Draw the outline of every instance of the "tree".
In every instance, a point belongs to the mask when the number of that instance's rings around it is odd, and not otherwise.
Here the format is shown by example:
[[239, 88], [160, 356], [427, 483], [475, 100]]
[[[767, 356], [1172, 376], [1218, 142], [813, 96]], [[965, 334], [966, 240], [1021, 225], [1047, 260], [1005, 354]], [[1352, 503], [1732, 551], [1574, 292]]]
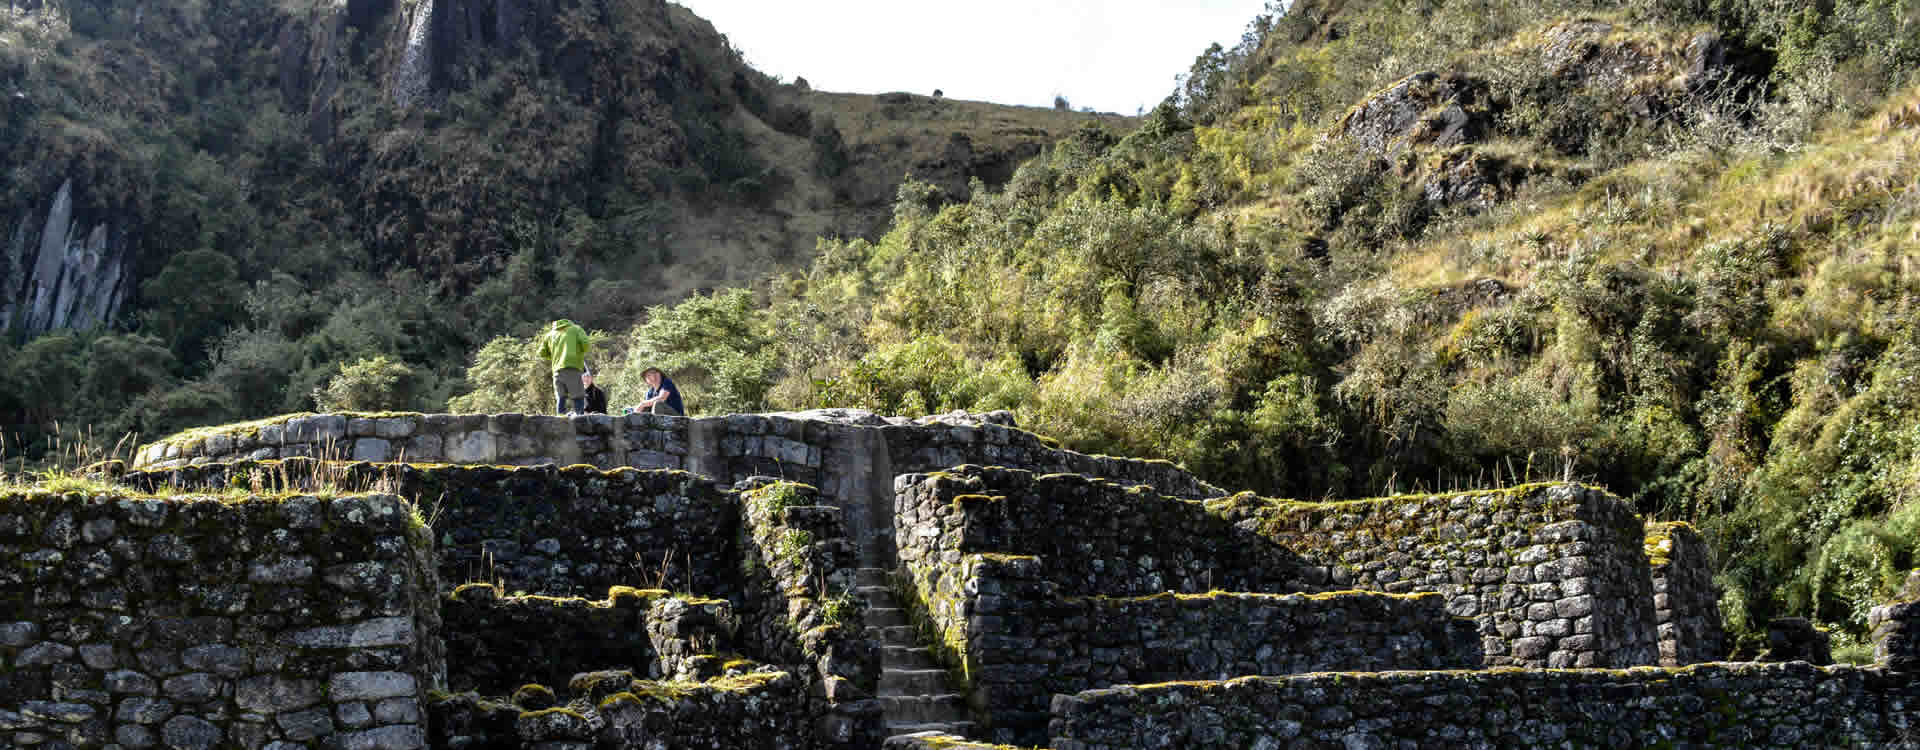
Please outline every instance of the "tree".
[[694, 387], [682, 396], [690, 412], [736, 412], [762, 409], [779, 367], [778, 347], [770, 334], [765, 310], [754, 304], [752, 293], [744, 289], [729, 289], [706, 296], [694, 296], [676, 306], [650, 308], [648, 321], [633, 331], [625, 367], [612, 381], [610, 392], [641, 393], [640, 373], [649, 366], [665, 371], [681, 385]]
[[144, 319], [151, 332], [167, 343], [172, 351], [193, 356], [198, 354], [233, 321], [241, 316], [247, 289], [240, 281], [237, 266], [233, 259], [217, 251], [201, 249], [184, 252], [171, 258], [161, 272], [141, 285], [141, 294], [146, 304]]
[[411, 404], [414, 391], [418, 384], [415, 372], [404, 364], [382, 355], [341, 366], [339, 373], [333, 377], [323, 389], [316, 389], [313, 395], [318, 410], [327, 412], [348, 411], [384, 411], [405, 409]]
[[501, 335], [488, 342], [475, 355], [465, 374], [471, 391], [466, 394], [449, 399], [447, 410], [457, 413], [543, 413], [553, 404], [549, 365], [536, 355], [536, 341]]

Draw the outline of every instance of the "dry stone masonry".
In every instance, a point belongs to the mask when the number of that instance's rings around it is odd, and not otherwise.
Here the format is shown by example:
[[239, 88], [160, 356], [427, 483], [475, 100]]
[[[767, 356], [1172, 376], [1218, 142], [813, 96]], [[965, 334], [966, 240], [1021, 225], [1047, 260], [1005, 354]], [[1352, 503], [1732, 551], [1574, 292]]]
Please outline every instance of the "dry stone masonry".
[[1679, 666], [1723, 659], [1727, 656], [1728, 646], [1718, 607], [1719, 593], [1711, 578], [1710, 552], [1703, 537], [1690, 525], [1676, 522], [1646, 523], [1646, 550], [1651, 568], [1660, 665]]
[[824, 410], [802, 413], [685, 418], [641, 414], [620, 416], [436, 415], [298, 415], [184, 434], [143, 447], [134, 460], [136, 467], [165, 469], [220, 461], [305, 457], [374, 462], [534, 465], [589, 464], [600, 468], [683, 469], [730, 484], [759, 475], [808, 484], [844, 511], [850, 533], [879, 537], [861, 545], [863, 556], [891, 557], [892, 477], [899, 473], [933, 471], [965, 463], [1013, 466], [1045, 472], [1071, 472], [1154, 488], [1159, 493], [1183, 497], [1214, 497], [1225, 493], [1167, 462], [1092, 456], [1060, 449], [1048, 439], [1012, 427], [1005, 413], [950, 416], [916, 422], [853, 410]]
[[1472, 621], [1449, 617], [1438, 594], [1412, 596], [1354, 591], [1325, 595], [1218, 592], [1301, 590], [1303, 565], [1284, 548], [1210, 514], [1203, 503], [1166, 497], [1073, 475], [1038, 476], [1026, 471], [965, 466], [936, 475], [901, 475], [898, 513], [900, 556], [917, 595], [921, 615], [942, 637], [949, 660], [972, 687], [976, 723], [995, 740], [1034, 743], [1044, 738], [1051, 696], [1111, 685], [1345, 669], [1359, 670], [1477, 668], [1483, 661]]
[[[702, 418], [488, 415], [301, 415], [197, 431], [141, 448], [133, 467], [102, 464], [76, 492], [0, 491], [0, 745], [37, 748], [585, 748], [839, 750], [1044, 746], [1055, 748], [1720, 747], [1919, 746], [1920, 586], [1872, 612], [1878, 664], [1868, 667], [1708, 662], [1725, 656], [1706, 540], [1686, 525], [1642, 523], [1617, 497], [1571, 484], [1315, 504], [1226, 494], [1168, 463], [1073, 454], [1014, 427], [1004, 413], [911, 420], [832, 410]], [[1818, 657], [1813, 630], [1782, 621], [1768, 659]]]
[[1485, 672], [1400, 672], [1241, 678], [1233, 681], [1111, 688], [1055, 698], [1052, 747], [1058, 750], [1156, 750], [1208, 747], [1341, 748], [1446, 747], [1710, 748], [1911, 747], [1920, 742], [1920, 682], [1879, 668], [1814, 667], [1804, 663], [1769, 664], [1700, 664], [1677, 669], [1497, 671]]
[[428, 689], [444, 680], [430, 539], [404, 499], [389, 495], [260, 497], [243, 495], [160, 498], [127, 495], [14, 491], [0, 495], [0, 718], [0, 740], [11, 746], [127, 747], [303, 747], [324, 736], [343, 748], [408, 748], [425, 746], [424, 701]]
[[[1209, 510], [1294, 552], [1313, 566], [1320, 566], [1334, 586], [1400, 593], [1433, 592], [1446, 597], [1449, 613], [1478, 620], [1488, 666], [1567, 667], [1622, 667], [1657, 664], [1652, 583], [1645, 551], [1645, 526], [1617, 496], [1579, 486], [1542, 484], [1497, 491], [1321, 503], [1278, 501], [1240, 495], [1211, 503]], [[1704, 558], [1682, 557], [1678, 563], [1704, 564]]]

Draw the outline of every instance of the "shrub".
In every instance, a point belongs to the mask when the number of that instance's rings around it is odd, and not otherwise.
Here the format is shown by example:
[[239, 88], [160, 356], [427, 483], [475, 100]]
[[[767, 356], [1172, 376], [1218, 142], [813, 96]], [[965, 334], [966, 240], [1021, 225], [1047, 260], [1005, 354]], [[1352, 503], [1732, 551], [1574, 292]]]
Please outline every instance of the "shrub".
[[382, 355], [341, 366], [339, 373], [332, 378], [323, 389], [316, 390], [313, 395], [317, 410], [325, 412], [352, 411], [385, 411], [404, 410], [411, 406], [415, 389], [418, 385], [416, 373], [404, 364]]

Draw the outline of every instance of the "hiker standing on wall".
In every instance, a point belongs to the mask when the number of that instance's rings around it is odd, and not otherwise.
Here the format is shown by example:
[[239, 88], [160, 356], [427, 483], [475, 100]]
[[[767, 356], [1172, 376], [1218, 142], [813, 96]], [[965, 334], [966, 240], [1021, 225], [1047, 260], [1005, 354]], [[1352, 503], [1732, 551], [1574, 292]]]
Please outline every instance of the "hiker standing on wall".
[[686, 416], [682, 399], [676, 384], [658, 368], [648, 367], [642, 374], [643, 380], [647, 383], [648, 389], [645, 399], [636, 408], [641, 411], [651, 410], [655, 415]]
[[584, 360], [589, 348], [589, 340], [585, 331], [569, 319], [554, 320], [541, 339], [539, 355], [551, 365], [556, 396], [556, 414], [584, 413], [586, 409], [586, 392], [583, 380]]

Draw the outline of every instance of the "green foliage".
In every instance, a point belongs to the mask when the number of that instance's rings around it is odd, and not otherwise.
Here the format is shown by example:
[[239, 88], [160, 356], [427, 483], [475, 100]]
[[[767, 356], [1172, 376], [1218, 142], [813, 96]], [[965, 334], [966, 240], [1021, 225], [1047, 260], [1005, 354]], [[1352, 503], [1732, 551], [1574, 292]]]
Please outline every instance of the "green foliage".
[[235, 260], [214, 250], [194, 250], [175, 255], [160, 273], [142, 284], [141, 293], [146, 303], [146, 323], [175, 351], [197, 351], [240, 315], [244, 291]]
[[450, 399], [446, 407], [452, 413], [545, 413], [553, 404], [553, 390], [550, 365], [537, 356], [537, 340], [500, 336], [490, 341], [476, 353], [466, 373], [467, 393]]
[[682, 399], [690, 413], [723, 413], [753, 411], [765, 408], [766, 394], [773, 385], [779, 352], [770, 336], [768, 312], [755, 306], [750, 291], [734, 288], [705, 296], [695, 295], [676, 305], [650, 307], [647, 321], [629, 333], [627, 355], [619, 374], [608, 379], [624, 398], [635, 400], [646, 391], [641, 375], [648, 366], [663, 370], [683, 388]]
[[338, 374], [331, 379], [324, 388], [315, 392], [313, 397], [318, 409], [324, 412], [357, 411], [375, 412], [408, 410], [413, 406], [416, 375], [410, 368], [383, 355], [342, 366]]

